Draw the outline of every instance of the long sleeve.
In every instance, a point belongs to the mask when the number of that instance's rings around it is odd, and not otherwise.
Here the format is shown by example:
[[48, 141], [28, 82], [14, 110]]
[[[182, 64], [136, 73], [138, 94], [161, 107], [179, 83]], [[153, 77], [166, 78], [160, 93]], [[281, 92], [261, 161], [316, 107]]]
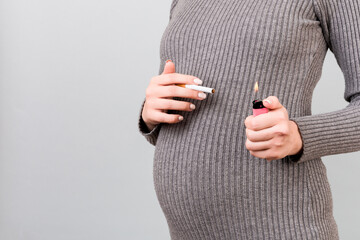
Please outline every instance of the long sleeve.
[[314, 0], [315, 13], [320, 22], [324, 37], [328, 47], [333, 53], [343, 73], [345, 81], [345, 89], [344, 98], [349, 104], [343, 109], [327, 113], [290, 118], [297, 123], [303, 142], [303, 146], [302, 153], [296, 156], [288, 156], [292, 161], [299, 163], [323, 156], [337, 154], [352, 152], [360, 150], [360, 0]]
[[[162, 124], [162, 123], [159, 124], [151, 131], [150, 132], [146, 125], [143, 119], [142, 118], [142, 112], [144, 105], [146, 99], [144, 99], [140, 108], [140, 111], [138, 115], [138, 129], [140, 133], [144, 136], [149, 143], [155, 146], [156, 144], [157, 138], [161, 128]], [[169, 21], [171, 20], [175, 7], [178, 1], [179, 0], [172, 0], [172, 2], [170, 8]], [[161, 60], [159, 71], [159, 74], [161, 74], [163, 70], [165, 64], [163, 60]]]
[[146, 125], [143, 119], [142, 118], [142, 110], [144, 106], [145, 100], [146, 99], [144, 99], [141, 106], [138, 118], [138, 129], [140, 133], [144, 136], [149, 143], [155, 146], [156, 144], [157, 139], [162, 123], [159, 124], [155, 126], [155, 128], [150, 131], [149, 130]]

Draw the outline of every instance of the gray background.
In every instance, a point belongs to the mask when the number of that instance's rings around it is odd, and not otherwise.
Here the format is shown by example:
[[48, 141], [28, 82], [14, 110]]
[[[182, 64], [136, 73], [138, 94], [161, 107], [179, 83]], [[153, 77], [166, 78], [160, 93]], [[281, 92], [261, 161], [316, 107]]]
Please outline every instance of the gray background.
[[[145, 94], [145, 90], [151, 77], [157, 75], [159, 67], [159, 47], [162, 34], [168, 22], [171, 0], [153, 1], [77, 0], [50, 1], [0, 0], [0, 236], [0, 240], [115, 239], [169, 239], [167, 224], [157, 200], [153, 185], [152, 172], [153, 147], [138, 133], [137, 120], [140, 106]], [[360, 239], [360, 192], [354, 189], [360, 189], [360, 152], [322, 157], [326, 165], [333, 194], [335, 218], [338, 224], [341, 239]], [[321, 79], [314, 92], [313, 105], [313, 114], [337, 110], [348, 105], [343, 98], [344, 78], [332, 53], [328, 52]]]

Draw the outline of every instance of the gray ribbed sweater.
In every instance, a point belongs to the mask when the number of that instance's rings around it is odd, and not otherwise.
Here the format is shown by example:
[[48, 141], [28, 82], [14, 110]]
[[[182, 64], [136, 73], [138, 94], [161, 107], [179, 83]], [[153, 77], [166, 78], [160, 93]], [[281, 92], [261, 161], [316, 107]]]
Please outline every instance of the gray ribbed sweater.
[[[160, 124], [149, 133], [139, 113], [139, 130], [155, 148], [153, 175], [156, 194], [167, 221], [172, 239], [324, 239], [328, 240], [339, 239], [337, 225], [333, 217], [332, 196], [322, 156], [356, 151], [360, 149], [360, 0], [173, 0], [170, 12], [170, 20], [162, 38], [160, 50], [161, 61], [159, 75], [163, 70], [165, 61], [170, 58], [175, 64], [177, 73], [193, 75], [204, 81], [202, 85], [215, 88], [216, 92], [203, 100], [174, 98], [195, 103], [196, 109], [192, 112], [168, 111], [184, 115], [184, 121], [174, 124]], [[253, 86], [257, 80], [259, 84], [259, 99], [272, 95], [277, 96], [282, 104], [288, 111], [289, 117], [297, 123], [303, 140], [303, 153], [300, 158], [288, 157], [270, 162], [252, 156], [245, 146], [246, 135], [244, 121], [247, 116], [252, 114]], [[333, 52], [345, 78], [345, 99], [350, 104], [345, 108], [337, 111], [314, 115], [310, 114], [313, 91], [321, 75], [323, 63], [328, 48]]]

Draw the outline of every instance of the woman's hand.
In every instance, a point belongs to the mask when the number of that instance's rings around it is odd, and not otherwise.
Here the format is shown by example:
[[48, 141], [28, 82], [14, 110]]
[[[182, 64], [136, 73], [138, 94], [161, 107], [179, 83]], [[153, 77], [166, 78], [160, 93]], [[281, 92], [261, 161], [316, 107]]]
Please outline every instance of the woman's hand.
[[263, 101], [264, 106], [270, 109], [268, 113], [259, 115], [255, 117], [252, 114], [245, 119], [246, 133], [247, 139], [245, 145], [252, 155], [259, 158], [263, 158], [269, 161], [277, 159], [280, 159], [289, 155], [294, 155], [300, 152], [302, 145], [302, 140], [296, 123], [290, 120], [289, 119], [287, 110], [281, 105], [277, 97], [271, 96]]
[[193, 111], [196, 106], [190, 102], [180, 101], [172, 99], [174, 97], [190, 98], [198, 100], [202, 100], [206, 98], [206, 94], [203, 92], [178, 86], [174, 84], [187, 84], [198, 85], [202, 83], [202, 81], [193, 76], [175, 73], [175, 66], [173, 62], [167, 61], [162, 74], [152, 78], [149, 85], [146, 90], [146, 98], [142, 113], [142, 117], [150, 132], [158, 123], [176, 123], [183, 120], [183, 116], [176, 114], [171, 114], [165, 113], [169, 110]]

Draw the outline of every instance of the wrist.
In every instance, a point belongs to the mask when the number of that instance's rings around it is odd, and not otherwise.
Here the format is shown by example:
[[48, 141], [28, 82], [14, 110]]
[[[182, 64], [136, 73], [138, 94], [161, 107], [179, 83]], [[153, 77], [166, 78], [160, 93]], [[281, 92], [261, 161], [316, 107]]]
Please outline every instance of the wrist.
[[142, 114], [141, 117], [147, 128], [148, 132], [150, 132], [157, 126], [154, 124], [152, 124], [147, 121]]
[[156, 125], [151, 124], [144, 121], [146, 126], [147, 126], [147, 127], [150, 133], [156, 126]]
[[289, 151], [289, 155], [296, 155], [302, 152], [303, 146], [303, 144], [301, 136], [299, 129], [297, 125], [294, 121], [290, 120], [289, 119], [291, 132], [292, 138], [292, 143], [291, 145], [293, 146], [290, 152]]

